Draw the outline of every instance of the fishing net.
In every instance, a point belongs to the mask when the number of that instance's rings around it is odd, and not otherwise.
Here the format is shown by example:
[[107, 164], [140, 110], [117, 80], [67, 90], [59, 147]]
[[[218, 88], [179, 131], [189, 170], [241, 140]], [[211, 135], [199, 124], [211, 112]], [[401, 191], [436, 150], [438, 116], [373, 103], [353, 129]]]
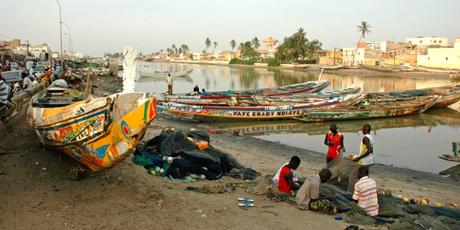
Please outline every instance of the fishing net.
[[336, 203], [338, 209], [346, 212], [346, 221], [350, 223], [366, 225], [373, 224], [384, 224], [389, 226], [389, 229], [460, 229], [460, 210], [458, 209], [443, 207], [434, 207], [427, 205], [407, 204], [400, 198], [393, 197], [389, 191], [383, 192], [379, 192], [378, 196], [379, 206], [379, 215], [375, 217], [368, 216], [355, 202], [351, 201], [352, 190], [355, 177], [357, 180], [357, 168], [360, 168], [355, 162], [340, 158], [337, 158], [327, 166], [332, 173], [332, 177], [327, 183], [321, 184], [320, 189], [323, 194], [336, 196]]
[[[166, 175], [178, 179], [185, 178], [189, 173], [205, 176], [207, 179], [214, 180], [218, 179], [225, 175], [244, 180], [251, 180], [257, 178], [257, 172], [249, 168], [244, 167], [234, 158], [228, 154], [210, 145], [210, 139], [209, 135], [206, 131], [197, 129], [191, 129], [184, 131], [172, 128], [165, 128], [160, 134], [144, 143], [139, 144], [136, 148], [135, 155], [143, 155], [151, 159], [159, 158], [165, 160], [172, 156], [169, 169]], [[157, 165], [162, 166], [162, 162]]]

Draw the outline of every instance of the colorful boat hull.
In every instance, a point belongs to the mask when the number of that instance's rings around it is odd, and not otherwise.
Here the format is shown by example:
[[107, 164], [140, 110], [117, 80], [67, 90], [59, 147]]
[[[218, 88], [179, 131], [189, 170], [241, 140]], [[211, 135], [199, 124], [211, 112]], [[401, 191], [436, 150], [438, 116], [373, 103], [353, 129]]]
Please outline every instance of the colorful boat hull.
[[341, 107], [318, 109], [309, 111], [299, 118], [294, 118], [297, 120], [308, 122], [336, 121], [370, 119], [394, 117], [404, 116], [416, 114], [424, 112], [435, 104], [439, 98], [439, 96], [433, 96], [431, 97], [426, 97], [422, 100], [418, 99], [403, 102], [380, 102], [384, 105], [378, 105], [372, 106], [372, 105], [361, 107], [362, 106], [346, 107]]
[[44, 145], [61, 150], [73, 158], [93, 171], [100, 171], [114, 166], [127, 157], [134, 149], [136, 145], [142, 138], [147, 128], [156, 115], [156, 100], [144, 93], [119, 93], [107, 97], [97, 98], [92, 100], [76, 102], [67, 106], [54, 108], [43, 108], [30, 106], [28, 112], [28, 120], [32, 127], [34, 127], [40, 140]]
[[167, 96], [169, 98], [173, 100], [180, 98], [181, 99], [186, 99], [190, 97], [201, 99], [227, 99], [232, 97], [239, 98], [249, 98], [254, 95], [263, 96], [275, 96], [288, 95], [302, 93], [313, 93], [321, 91], [329, 85], [329, 81], [325, 80], [320, 81], [312, 81], [301, 83], [271, 88], [267, 88], [247, 90], [227, 91], [212, 92], [208, 92], [208, 95], [200, 95], [182, 94]]
[[275, 106], [200, 106], [172, 103], [164, 103], [159, 106], [159, 109], [165, 111], [178, 117], [190, 118], [196, 120], [272, 120], [287, 119], [301, 116], [307, 111], [315, 108], [342, 105], [348, 105], [356, 103], [362, 100], [362, 95], [349, 95], [344, 97], [338, 97], [333, 99], [325, 100], [303, 104], [298, 104]]

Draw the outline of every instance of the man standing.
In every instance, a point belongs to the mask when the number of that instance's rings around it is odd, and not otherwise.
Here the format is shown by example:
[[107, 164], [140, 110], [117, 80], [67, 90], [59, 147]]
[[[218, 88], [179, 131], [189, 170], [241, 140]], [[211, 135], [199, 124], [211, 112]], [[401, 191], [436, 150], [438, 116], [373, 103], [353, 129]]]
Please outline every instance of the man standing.
[[300, 188], [300, 184], [298, 180], [293, 171], [297, 169], [299, 166], [301, 162], [300, 158], [297, 156], [293, 156], [290, 161], [290, 162], [282, 166], [274, 177], [273, 180], [274, 184], [278, 187], [279, 192], [289, 193]]
[[374, 140], [371, 134], [370, 135], [371, 128], [370, 124], [365, 124], [362, 129], [362, 134], [363, 132], [364, 136], [361, 142], [359, 155], [354, 155], [352, 158], [353, 161], [357, 162], [358, 166], [353, 168], [350, 173], [348, 181], [348, 191], [353, 192], [354, 190], [354, 186], [358, 179], [359, 179], [358, 174], [358, 170], [363, 167], [367, 168], [374, 163], [373, 156], [373, 148]]
[[361, 167], [358, 171], [358, 176], [359, 180], [354, 187], [353, 200], [357, 201], [359, 207], [360, 207], [370, 216], [374, 216], [378, 215], [379, 211], [378, 197], [377, 192], [377, 187], [376, 183], [373, 179], [368, 177], [369, 173], [369, 167]]
[[332, 196], [327, 196], [320, 193], [320, 184], [328, 181], [331, 177], [331, 173], [329, 169], [322, 169], [319, 173], [311, 176], [306, 180], [302, 186], [298, 191], [296, 195], [296, 204], [299, 209], [308, 209], [314, 211], [318, 211], [326, 213], [336, 213], [336, 209], [332, 201], [336, 198]]
[[328, 163], [339, 156], [340, 156], [341, 152], [345, 152], [345, 150], [343, 142], [344, 139], [342, 134], [337, 131], [337, 127], [335, 123], [330, 125], [330, 129], [328, 132], [325, 137], [324, 144], [328, 146], [328, 150], [326, 158], [326, 162]]
[[360, 152], [359, 156], [354, 156], [353, 161], [359, 162], [358, 163], [358, 164], [364, 167], [368, 167], [374, 163], [373, 154], [373, 150], [374, 140], [371, 134], [370, 135], [371, 129], [371, 125], [369, 124], [365, 124], [362, 129], [362, 134], [363, 132], [364, 136], [361, 142], [360, 148]]
[[173, 80], [170, 73], [169, 72], [166, 78], [166, 82], [168, 86], [168, 94], [171, 95], [173, 94]]

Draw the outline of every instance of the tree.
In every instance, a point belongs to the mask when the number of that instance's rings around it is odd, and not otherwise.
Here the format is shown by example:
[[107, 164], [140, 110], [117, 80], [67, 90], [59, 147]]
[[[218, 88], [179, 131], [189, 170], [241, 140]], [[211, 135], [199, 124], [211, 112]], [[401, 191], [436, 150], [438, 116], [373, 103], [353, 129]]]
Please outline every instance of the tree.
[[306, 57], [309, 59], [313, 59], [317, 51], [321, 50], [322, 43], [317, 40], [318, 39], [314, 39], [314, 40], [307, 42], [306, 47]]
[[218, 45], [219, 44], [215, 41], [213, 42], [214, 50], [215, 52], [215, 50]]
[[173, 49], [171, 50], [175, 53], [173, 54], [177, 54], [178, 50], [175, 44], [173, 44], [171, 48]]
[[361, 21], [360, 25], [357, 26], [357, 31], [360, 32], [361, 35], [356, 47], [356, 48], [353, 54], [352, 65], [353, 67], [355, 60], [356, 54], [359, 47], [359, 45], [363, 38], [365, 38], [368, 34], [372, 33], [371, 29], [370, 31], [371, 25], [369, 24], [365, 21]]
[[211, 45], [211, 41], [208, 36], [205, 41], [206, 49], [207, 50]]
[[185, 53], [189, 51], [189, 47], [185, 44], [182, 44], [180, 48], [183, 54], [184, 53]]
[[290, 36], [284, 38], [283, 43], [279, 45], [275, 54], [275, 58], [281, 63], [294, 62], [301, 60], [312, 59], [317, 51], [321, 49], [321, 42], [315, 39], [311, 41], [309, 41], [303, 28], [299, 28], [297, 32]]
[[160, 53], [163, 53], [164, 50], [162, 49], [160, 49]]
[[256, 50], [257, 49], [260, 47], [260, 42], [258, 38], [256, 37], [254, 37], [251, 42], [252, 42], [252, 44]]
[[232, 49], [233, 51], [237, 45], [235, 40], [233, 38], [230, 42], [230, 45]]
[[251, 60], [256, 59], [259, 57], [259, 53], [253, 48], [252, 43], [251, 41], [247, 41], [245, 42], [240, 44], [239, 48], [241, 52], [241, 56], [243, 60], [244, 59]]

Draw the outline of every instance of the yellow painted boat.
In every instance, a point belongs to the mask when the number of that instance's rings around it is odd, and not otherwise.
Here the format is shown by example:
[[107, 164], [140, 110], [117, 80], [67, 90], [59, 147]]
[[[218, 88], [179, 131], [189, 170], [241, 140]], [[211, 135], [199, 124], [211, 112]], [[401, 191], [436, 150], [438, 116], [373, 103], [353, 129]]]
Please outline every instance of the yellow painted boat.
[[71, 89], [59, 88], [48, 88], [33, 97], [27, 115], [28, 122], [36, 131], [40, 140], [44, 145], [64, 151], [68, 155], [93, 171], [98, 171], [115, 166], [129, 155], [134, 149], [136, 145], [143, 137], [147, 128], [156, 115], [156, 99], [145, 93], [118, 93], [106, 97], [84, 100], [80, 93]]

